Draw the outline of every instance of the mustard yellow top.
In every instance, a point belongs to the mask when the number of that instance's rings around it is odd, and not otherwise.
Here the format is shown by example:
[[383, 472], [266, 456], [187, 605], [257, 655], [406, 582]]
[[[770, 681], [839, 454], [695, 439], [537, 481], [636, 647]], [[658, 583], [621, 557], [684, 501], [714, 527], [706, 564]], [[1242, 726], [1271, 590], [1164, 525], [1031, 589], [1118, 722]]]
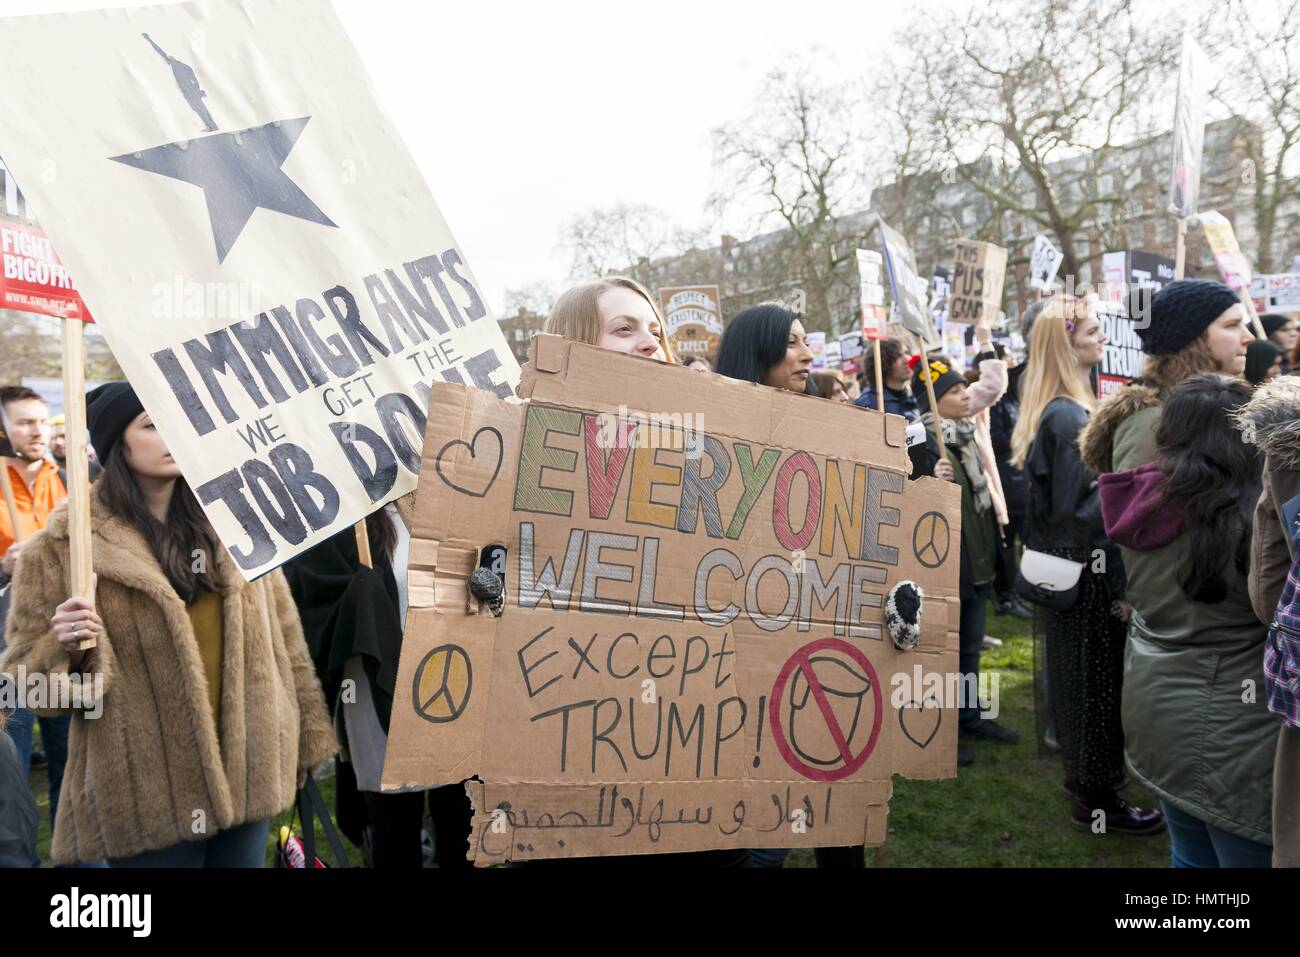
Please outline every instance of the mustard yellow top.
[[221, 596], [217, 593], [204, 590], [193, 604], [188, 607], [188, 612], [195, 634], [201, 661], [207, 683], [209, 700], [215, 727], [220, 735], [220, 710], [224, 648], [223, 613]]

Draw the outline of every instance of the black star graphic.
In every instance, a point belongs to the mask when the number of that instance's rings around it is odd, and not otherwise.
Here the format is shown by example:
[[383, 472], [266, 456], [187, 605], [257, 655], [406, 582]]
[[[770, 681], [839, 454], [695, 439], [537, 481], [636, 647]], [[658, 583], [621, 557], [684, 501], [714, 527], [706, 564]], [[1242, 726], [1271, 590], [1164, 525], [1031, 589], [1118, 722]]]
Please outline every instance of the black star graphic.
[[199, 186], [204, 191], [219, 263], [223, 261], [256, 209], [261, 207], [331, 227], [337, 227], [313, 201], [280, 169], [310, 117], [299, 117], [230, 133], [218, 133], [197, 139], [167, 144], [110, 158], [114, 161]]

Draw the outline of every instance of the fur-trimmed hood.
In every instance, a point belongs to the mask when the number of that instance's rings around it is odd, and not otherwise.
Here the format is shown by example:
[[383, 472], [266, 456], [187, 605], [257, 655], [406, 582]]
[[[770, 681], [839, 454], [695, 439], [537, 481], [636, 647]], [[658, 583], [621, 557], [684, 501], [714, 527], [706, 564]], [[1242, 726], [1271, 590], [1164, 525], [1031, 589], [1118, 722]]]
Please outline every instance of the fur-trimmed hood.
[[1250, 400], [1234, 417], [1237, 428], [1242, 431], [1244, 440], [1255, 444], [1267, 458], [1271, 467], [1283, 469], [1300, 469], [1300, 377], [1288, 375], [1279, 377], [1258, 387]]
[[1115, 471], [1112, 459], [1115, 432], [1124, 421], [1138, 412], [1161, 403], [1155, 388], [1138, 384], [1132, 384], [1106, 398], [1092, 415], [1088, 423], [1080, 433], [1079, 442], [1083, 463], [1088, 470], [1099, 475]]

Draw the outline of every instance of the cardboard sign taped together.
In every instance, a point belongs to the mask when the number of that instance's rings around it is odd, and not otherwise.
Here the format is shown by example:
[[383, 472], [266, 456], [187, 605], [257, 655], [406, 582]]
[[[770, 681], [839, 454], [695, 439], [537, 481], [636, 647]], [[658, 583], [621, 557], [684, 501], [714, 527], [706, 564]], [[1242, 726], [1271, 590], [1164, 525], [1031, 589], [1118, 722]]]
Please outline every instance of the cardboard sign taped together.
[[959, 239], [956, 243], [953, 276], [949, 301], [948, 320], [957, 323], [974, 325], [984, 321], [991, 324], [998, 316], [1000, 311], [1007, 258], [1007, 249], [989, 243]]
[[[954, 775], [957, 713], [936, 686], [957, 669], [960, 498], [957, 486], [928, 478], [908, 482], [905, 422], [818, 399], [728, 380], [540, 334], [533, 342], [519, 392], [530, 401], [509, 405], [482, 391], [439, 383], [432, 390], [410, 560], [410, 602], [383, 778], [384, 789], [452, 784], [467, 779], [475, 808], [470, 854], [480, 865], [515, 859], [758, 847], [877, 844], [884, 840], [891, 774], [938, 779]], [[506, 545], [508, 598], [502, 617], [466, 613], [466, 583], [486, 542]], [[882, 625], [887, 592], [902, 579], [917, 581], [924, 592], [920, 642], [909, 652], [897, 651]]]
[[[161, 6], [6, 19], [0, 85], [15, 108], [0, 111], [0, 153], [26, 194], [120, 364], [244, 576], [254, 579], [416, 487], [428, 383], [452, 379], [509, 396], [518, 378], [518, 365], [421, 173], [373, 95], [364, 69], [327, 0], [207, 0]], [[57, 164], [58, 177], [41, 175], [48, 163]]]

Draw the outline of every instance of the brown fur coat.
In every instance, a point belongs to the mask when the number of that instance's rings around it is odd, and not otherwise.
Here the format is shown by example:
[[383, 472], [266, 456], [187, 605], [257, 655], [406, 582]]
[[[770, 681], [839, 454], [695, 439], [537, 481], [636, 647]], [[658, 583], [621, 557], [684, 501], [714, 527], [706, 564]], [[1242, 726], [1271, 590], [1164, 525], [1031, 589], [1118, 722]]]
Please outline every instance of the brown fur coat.
[[[100, 715], [92, 719], [93, 702], [73, 711], [67, 762], [51, 849], [56, 864], [120, 857], [214, 836], [218, 831], [276, 815], [293, 803], [297, 771], [326, 761], [338, 747], [287, 584], [279, 570], [247, 584], [228, 554], [218, 546], [215, 574], [222, 600], [225, 643], [219, 730], [214, 726], [202, 663], [188, 614], [139, 531], [112, 516], [92, 497], [92, 552], [97, 581], [96, 607], [105, 629], [82, 669], [103, 674]], [[49, 619], [69, 592], [67, 511], [63, 506], [52, 517], [47, 528], [27, 542], [17, 563], [1, 671], [53, 674], [67, 673], [69, 658], [54, 638]]]

